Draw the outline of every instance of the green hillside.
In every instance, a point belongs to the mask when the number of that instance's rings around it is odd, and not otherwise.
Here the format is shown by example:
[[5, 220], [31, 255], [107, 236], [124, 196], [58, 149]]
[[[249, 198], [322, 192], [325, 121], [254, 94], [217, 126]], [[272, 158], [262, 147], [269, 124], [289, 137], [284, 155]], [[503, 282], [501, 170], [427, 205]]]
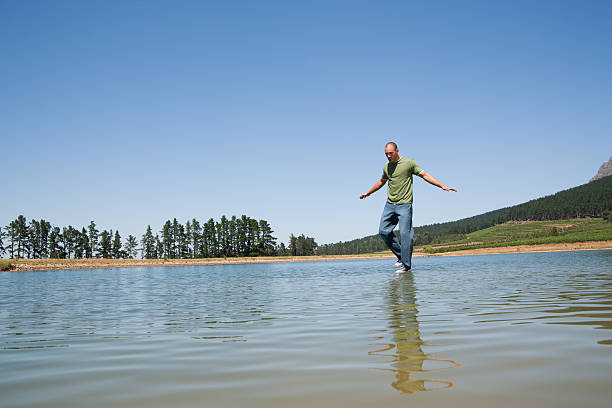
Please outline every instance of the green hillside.
[[[587, 218], [601, 218], [612, 222], [612, 175], [595, 181], [521, 204], [496, 210], [461, 220], [424, 226], [415, 228], [414, 244], [418, 246], [451, 243], [465, 243], [467, 239], [475, 240], [469, 234], [485, 230], [491, 227], [510, 222], [535, 221], [568, 220]], [[318, 250], [318, 254], [354, 254], [386, 250], [384, 243], [377, 235], [373, 235], [346, 242], [321, 245]], [[587, 235], [593, 240], [612, 239], [607, 237], [606, 233], [601, 234], [594, 231], [573, 231], [580, 236], [572, 236], [570, 232], [541, 224], [532, 224], [529, 228], [536, 229], [540, 232], [524, 232], [539, 235], [525, 237], [524, 240], [543, 239], [558, 239], [553, 242], [577, 242], [575, 241], [559, 241], [561, 236], [568, 240], [585, 240]], [[505, 228], [498, 231], [506, 242], [514, 240], [511, 228]]]
[[566, 243], [607, 240], [612, 240], [612, 223], [601, 218], [589, 218], [587, 219], [578, 219], [547, 221], [530, 221], [516, 222], [512, 221], [467, 234], [466, 238], [458, 241], [441, 244], [424, 246], [427, 253], [435, 253], [469, 249], [505, 246], [528, 245], [556, 243]]

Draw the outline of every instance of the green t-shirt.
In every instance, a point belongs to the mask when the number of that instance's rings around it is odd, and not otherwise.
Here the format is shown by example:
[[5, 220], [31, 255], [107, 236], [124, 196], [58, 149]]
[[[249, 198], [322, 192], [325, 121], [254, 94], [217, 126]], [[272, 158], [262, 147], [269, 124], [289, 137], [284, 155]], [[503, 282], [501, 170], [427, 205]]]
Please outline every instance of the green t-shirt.
[[390, 162], [386, 163], [383, 169], [382, 179], [388, 180], [388, 198], [387, 202], [391, 204], [412, 204], [413, 200], [413, 182], [412, 175], [421, 173], [424, 170], [412, 159], [401, 157], [398, 161], [394, 163]]

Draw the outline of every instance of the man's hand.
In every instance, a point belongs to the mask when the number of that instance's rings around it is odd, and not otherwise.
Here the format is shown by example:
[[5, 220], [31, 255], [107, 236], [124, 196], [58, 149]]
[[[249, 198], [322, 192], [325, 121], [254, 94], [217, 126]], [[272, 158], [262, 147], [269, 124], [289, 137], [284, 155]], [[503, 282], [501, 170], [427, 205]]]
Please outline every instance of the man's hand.
[[441, 188], [446, 191], [452, 191], [457, 192], [457, 189], [453, 188], [443, 185]]
[[381, 188], [387, 181], [386, 179], [380, 179], [379, 181], [375, 183], [375, 184], [367, 193], [360, 195], [359, 199], [363, 199], [367, 197]]

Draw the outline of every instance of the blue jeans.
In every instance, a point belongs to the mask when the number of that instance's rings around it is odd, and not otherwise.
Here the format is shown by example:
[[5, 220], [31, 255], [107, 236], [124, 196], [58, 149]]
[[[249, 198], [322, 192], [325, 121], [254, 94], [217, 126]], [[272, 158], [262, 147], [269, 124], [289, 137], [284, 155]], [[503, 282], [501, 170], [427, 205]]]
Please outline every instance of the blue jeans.
[[[412, 204], [394, 204], [386, 203], [381, 217], [379, 229], [379, 234], [389, 248], [401, 261], [406, 268], [411, 268], [411, 259], [412, 255], [414, 230], [412, 224]], [[401, 241], [397, 238], [393, 232], [394, 227], [399, 224]]]

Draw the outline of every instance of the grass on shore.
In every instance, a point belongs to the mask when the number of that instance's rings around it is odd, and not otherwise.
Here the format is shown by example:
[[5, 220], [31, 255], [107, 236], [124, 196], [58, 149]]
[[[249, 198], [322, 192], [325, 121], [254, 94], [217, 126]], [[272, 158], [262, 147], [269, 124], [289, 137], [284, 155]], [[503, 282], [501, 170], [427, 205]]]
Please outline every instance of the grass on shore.
[[580, 242], [612, 240], [612, 224], [600, 218], [582, 219], [547, 221], [517, 222], [510, 222], [498, 225], [468, 234], [466, 239], [428, 246], [424, 246], [424, 252], [432, 254], [437, 253], [482, 248], [492, 248], [509, 246]]
[[10, 260], [0, 259], [0, 271], [7, 271], [14, 267], [13, 265]]

